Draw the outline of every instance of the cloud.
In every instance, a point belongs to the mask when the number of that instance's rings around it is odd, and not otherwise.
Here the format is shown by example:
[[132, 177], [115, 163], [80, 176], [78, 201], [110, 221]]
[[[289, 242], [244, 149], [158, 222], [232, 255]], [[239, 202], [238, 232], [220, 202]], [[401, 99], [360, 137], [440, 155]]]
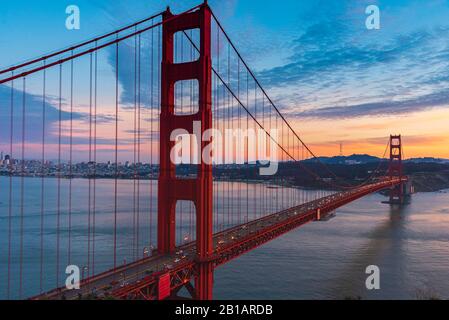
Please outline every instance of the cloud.
[[[329, 76], [327, 73], [341, 72], [341, 69], [359, 70], [366, 73], [368, 68], [378, 63], [387, 65], [402, 58], [412, 50], [422, 45], [429, 40], [429, 35], [425, 32], [419, 32], [405, 36], [397, 37], [393, 42], [379, 46], [366, 45], [362, 46], [357, 46], [350, 43], [341, 43], [345, 27], [337, 22], [333, 23], [329, 23], [314, 25], [309, 28], [306, 33], [294, 41], [296, 53], [289, 58], [290, 62], [289, 64], [260, 72], [258, 76], [263, 83], [273, 86], [281, 86], [304, 81], [320, 81], [322, 75]], [[336, 33], [335, 29], [340, 30]]]
[[152, 29], [141, 34], [140, 41], [138, 36], [120, 42], [118, 52], [119, 56], [118, 71], [116, 67], [116, 47], [112, 46], [108, 47], [108, 62], [112, 68], [114, 73], [118, 72], [118, 77], [121, 88], [120, 99], [121, 109], [133, 109], [135, 104], [139, 104], [143, 108], [154, 108], [158, 105], [159, 91], [158, 77], [160, 70], [160, 64], [157, 60], [159, 56], [158, 49], [158, 29]]
[[[449, 28], [437, 24], [427, 28], [410, 28], [396, 32], [389, 29], [376, 32], [364, 30], [364, 4], [345, 3], [327, 6], [317, 13], [317, 7], [312, 6], [309, 13], [299, 17], [306, 27], [297, 29], [295, 37], [285, 36], [278, 30], [279, 38], [271, 39], [275, 33], [256, 31], [265, 31], [264, 27], [257, 24], [236, 32], [238, 36], [251, 29], [252, 36], [237, 37], [235, 41], [244, 51], [244, 56], [251, 57], [250, 65], [260, 60], [264, 61], [268, 53], [276, 50], [292, 53], [286, 57], [285, 62], [273, 67], [260, 68], [256, 75], [280, 109], [291, 117], [326, 118], [349, 118], [365, 116], [394, 115], [427, 110], [436, 107], [444, 107], [448, 101], [448, 91], [441, 87], [449, 83], [449, 78], [446, 71], [449, 66]], [[141, 66], [140, 100], [142, 108], [158, 108], [159, 101], [157, 49], [155, 42], [151, 43], [151, 32], [145, 32], [141, 39]], [[120, 44], [119, 54], [121, 58], [118, 71], [121, 90], [120, 102], [123, 108], [133, 108], [139, 98], [135, 94], [138, 81], [134, 67], [135, 59], [134, 38]], [[111, 47], [109, 53], [109, 63], [115, 71], [115, 47]], [[382, 12], [387, 16], [394, 14], [386, 9]], [[221, 61], [222, 69], [226, 69], [226, 61]], [[230, 74], [236, 78], [235, 71]], [[153, 51], [153, 63], [150, 59]], [[398, 16], [406, 13], [398, 12]], [[255, 44], [262, 47], [256, 48]]]
[[394, 115], [398, 115], [421, 111], [436, 107], [445, 107], [449, 106], [449, 90], [444, 90], [434, 93], [400, 101], [382, 101], [370, 103], [352, 105], [327, 107], [309, 110], [297, 113], [296, 116], [300, 118], [318, 118], [322, 119], [337, 118], [352, 118], [364, 116]]
[[[0, 84], [0, 144], [4, 146], [8, 144], [10, 140], [10, 129], [12, 123], [13, 129], [13, 143], [20, 143], [22, 139], [23, 120], [25, 125], [24, 129], [26, 142], [42, 142], [43, 116], [43, 107], [45, 107], [45, 131], [46, 141], [50, 143], [57, 141], [57, 136], [55, 135], [53, 126], [59, 122], [59, 116], [63, 122], [70, 119], [70, 113], [65, 111], [59, 111], [59, 107], [50, 103], [51, 99], [50, 96], [44, 105], [41, 97], [29, 93], [25, 93], [25, 116], [22, 111], [24, 98], [23, 92], [17, 89], [13, 89], [13, 114], [11, 119], [11, 87]], [[82, 114], [74, 112], [71, 117], [75, 120], [84, 118]]]
[[439, 26], [426, 29], [413, 30], [405, 34], [395, 33], [390, 36], [379, 34], [374, 38], [358, 30], [354, 31], [351, 25], [337, 19], [330, 19], [312, 24], [298, 37], [292, 41], [293, 52], [286, 64], [258, 72], [257, 76], [281, 109], [290, 116], [297, 117], [330, 118], [348, 118], [364, 116], [392, 115], [405, 114], [448, 105], [448, 91], [444, 89], [449, 83], [447, 72], [449, 65], [449, 27]]

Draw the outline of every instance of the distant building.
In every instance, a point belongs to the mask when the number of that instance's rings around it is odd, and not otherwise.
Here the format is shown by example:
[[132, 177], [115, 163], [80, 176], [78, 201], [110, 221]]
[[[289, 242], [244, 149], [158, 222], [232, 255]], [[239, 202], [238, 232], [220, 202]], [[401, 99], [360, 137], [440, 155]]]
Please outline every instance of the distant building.
[[350, 165], [356, 165], [361, 163], [360, 161], [354, 160], [345, 160], [345, 164]]

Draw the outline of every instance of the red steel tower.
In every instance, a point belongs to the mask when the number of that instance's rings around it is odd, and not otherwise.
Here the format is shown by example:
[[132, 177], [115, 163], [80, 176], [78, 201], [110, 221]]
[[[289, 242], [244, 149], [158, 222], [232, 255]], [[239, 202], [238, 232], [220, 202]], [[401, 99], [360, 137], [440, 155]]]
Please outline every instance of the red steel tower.
[[[403, 178], [402, 161], [402, 150], [401, 135], [390, 135], [390, 153], [389, 168], [388, 173], [391, 178]], [[390, 189], [390, 203], [397, 203], [402, 204], [404, 199], [404, 184], [400, 183]]]
[[[212, 233], [213, 229], [212, 207], [213, 193], [212, 166], [206, 163], [199, 157], [197, 176], [193, 178], [183, 179], [176, 176], [175, 165], [170, 158], [170, 152], [175, 143], [169, 139], [174, 129], [183, 129], [193, 135], [193, 122], [198, 120], [201, 124], [201, 134], [206, 130], [212, 128], [211, 87], [211, 11], [205, 2], [198, 10], [175, 17], [168, 8], [163, 15], [161, 92], [160, 139], [160, 172], [158, 184], [158, 251], [162, 254], [174, 252], [176, 245], [175, 240], [176, 202], [182, 200], [192, 201], [196, 211], [196, 227], [197, 273], [195, 279], [195, 299], [212, 299], [213, 275], [213, 266], [209, 259], [213, 249]], [[174, 37], [175, 33], [191, 29], [199, 29], [200, 37], [200, 51], [199, 58], [194, 61], [178, 63], [174, 63]], [[176, 115], [174, 89], [176, 81], [191, 80], [195, 78], [198, 82], [199, 91], [198, 112], [186, 115]], [[200, 142], [200, 155], [208, 142]]]

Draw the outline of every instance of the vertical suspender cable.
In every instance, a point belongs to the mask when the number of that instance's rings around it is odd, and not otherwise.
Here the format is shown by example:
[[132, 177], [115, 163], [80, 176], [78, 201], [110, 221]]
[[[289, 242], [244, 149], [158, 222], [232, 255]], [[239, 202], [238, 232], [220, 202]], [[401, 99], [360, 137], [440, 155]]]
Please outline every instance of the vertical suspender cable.
[[[250, 160], [249, 153], [249, 143], [250, 143], [249, 139], [249, 135], [247, 135], [246, 152], [247, 164], [248, 166], [246, 176], [246, 221], [244, 222], [248, 223], [249, 219], [249, 179], [250, 169], [249, 164]], [[247, 70], [246, 75], [246, 100], [247, 107], [249, 104], [249, 74]], [[249, 116], [247, 112], [246, 114], [246, 127], [247, 133], [249, 130]]]
[[[10, 298], [11, 274], [11, 261], [12, 223], [12, 175], [13, 167], [12, 162], [14, 158], [13, 155], [13, 132], [14, 126], [13, 122], [14, 110], [14, 82], [12, 79], [11, 84], [10, 99], [10, 149], [9, 151], [10, 159], [8, 164], [9, 168], [9, 191], [8, 214], [8, 266], [7, 289], [7, 296], [8, 300]], [[14, 72], [11, 72], [11, 76], [14, 76]]]
[[[257, 184], [253, 184], [254, 196], [253, 200], [254, 210], [254, 218], [257, 219], [258, 217], [257, 205], [258, 199], [257, 190], [258, 184], [256, 183]], [[256, 120], [257, 118], [257, 85], [255, 81], [254, 92], [254, 113]], [[257, 170], [257, 137], [254, 142], [255, 148], [252, 150], [256, 152], [254, 156], [255, 170]], [[256, 134], [257, 129], [257, 125], [256, 121], [253, 121], [254, 125], [254, 131]]]
[[[73, 157], [73, 101], [74, 95], [73, 97], [74, 79], [74, 63], [72, 58], [71, 62], [70, 73], [70, 125], [69, 131], [70, 129], [69, 146], [69, 173], [70, 179], [69, 177], [68, 212], [68, 265], [72, 264], [71, 263], [71, 258], [72, 224], [72, 191]], [[71, 54], [73, 57], [73, 50]]]
[[[162, 28], [160, 25], [158, 32], [158, 51], [157, 68], [158, 72], [157, 85], [158, 100], [156, 116], [159, 117], [160, 110], [161, 106], [161, 98], [162, 100], [161, 93], [161, 76], [162, 71], [161, 66], [162, 43]], [[157, 129], [159, 133], [160, 131], [160, 124], [158, 120], [157, 122]], [[160, 141], [159, 139], [159, 143], [160, 145]]]
[[92, 161], [92, 125], [93, 103], [93, 56], [91, 52], [89, 55], [89, 118], [89, 145], [88, 158], [89, 156], [88, 165], [88, 213], [87, 230], [88, 234], [87, 245], [87, 273], [89, 277], [91, 270], [91, 265], [90, 267], [91, 257], [90, 253], [91, 245], [91, 208], [92, 178], [92, 167], [91, 169]]
[[[261, 216], [265, 216], [265, 191], [263, 187], [263, 178], [259, 183], [260, 192], [261, 196], [261, 203], [260, 208]], [[258, 147], [259, 151], [260, 157], [259, 161], [263, 161], [266, 154], [266, 149], [265, 142], [261, 141], [260, 140], [261, 146]], [[265, 119], [264, 101], [264, 97], [262, 93], [262, 119], [261, 123], [262, 123], [264, 128], [266, 128]], [[264, 133], [263, 138], [265, 138], [265, 134]], [[262, 148], [265, 147], [265, 150]], [[258, 142], [259, 144], [259, 140], [257, 140]], [[260, 130], [260, 128], [257, 129]]]
[[60, 253], [60, 225], [61, 203], [61, 164], [62, 166], [61, 159], [61, 148], [62, 126], [62, 63], [59, 66], [59, 93], [58, 128], [58, 172], [57, 183], [58, 187], [57, 196], [57, 228], [56, 233], [57, 231], [56, 248], [56, 287], [59, 287]]
[[[241, 222], [241, 185], [239, 181], [237, 188], [238, 188], [238, 203], [239, 201], [238, 210], [238, 223], [240, 226]], [[238, 93], [238, 97], [240, 100], [240, 60], [241, 59], [237, 58], [237, 70], [238, 68], [237, 75], [237, 84], [238, 90], [237, 88]], [[239, 128], [241, 131], [241, 109], [242, 108], [238, 107], [238, 120]], [[239, 159], [243, 159], [243, 155], [240, 155]]]
[[[154, 98], [154, 93], [153, 89], [154, 85], [154, 76], [153, 72], [154, 64], [154, 33], [152, 28], [151, 33], [151, 50], [150, 73], [150, 174], [153, 175], [153, 127], [154, 117], [153, 112], [154, 104], [153, 106]], [[153, 199], [153, 181], [154, 180], [150, 179], [150, 192], [149, 213], [150, 217], [149, 222], [149, 243], [151, 248], [152, 240], [152, 221]]]
[[[94, 138], [93, 145], [94, 143], [93, 152], [93, 166], [94, 164], [93, 171], [94, 169], [93, 176], [93, 192], [92, 231], [92, 274], [95, 275], [95, 251], [96, 229], [96, 179], [97, 171], [96, 173], [97, 163], [97, 102], [98, 80], [98, 52], [96, 49], [95, 53], [94, 82], [94, 130]], [[97, 47], [97, 42], [95, 42], [95, 47]]]
[[[230, 183], [230, 175], [231, 169], [228, 174], [227, 180], [227, 227], [229, 227], [230, 221], [230, 200], [231, 196]], [[231, 96], [229, 92], [227, 92], [227, 129], [230, 130], [231, 119], [230, 115], [230, 111], [231, 107], [230, 102]], [[227, 59], [227, 68], [228, 82], [228, 86], [231, 87], [230, 72], [230, 46], [228, 42]], [[232, 163], [232, 160], [228, 164], [230, 169], [231, 168]], [[231, 154], [229, 158], [230, 159], [232, 159], [232, 154]], [[229, 150], [228, 151], [232, 153], [233, 152]]]
[[119, 65], [119, 44], [117, 41], [116, 46], [116, 56], [115, 67], [116, 71], [115, 92], [115, 167], [114, 190], [114, 220], [113, 243], [113, 262], [114, 270], [117, 266], [117, 254], [116, 250], [117, 240], [117, 204], [118, 170], [118, 112], [119, 108], [118, 85], [119, 78], [118, 80], [119, 73], [118, 69]]
[[[138, 37], [134, 36], [134, 79], [133, 84], [134, 88], [134, 97], [133, 120], [133, 166], [133, 227], [131, 256], [136, 260], [136, 221], [137, 197], [136, 193], [137, 185], [137, 173], [136, 169], [137, 151], [136, 146], [137, 148], [137, 38]], [[134, 28], [137, 30], [137, 27]]]
[[139, 251], [140, 229], [140, 165], [141, 161], [140, 157], [141, 149], [141, 34], [138, 35], [138, 119], [137, 126], [138, 124], [137, 133], [138, 134], [137, 141], [138, 146], [137, 147], [137, 213], [136, 222], [137, 226], [136, 231], [136, 258], [140, 257], [139, 256]]
[[[46, 110], [45, 106], [46, 102], [46, 71], [44, 68], [43, 73], [43, 80], [42, 103], [42, 135], [41, 158], [41, 201], [40, 224], [40, 279], [39, 283], [40, 293], [44, 292], [43, 291], [43, 271], [44, 249], [44, 210], [45, 206], [44, 202], [45, 190], [45, 132]], [[45, 66], [45, 59], [44, 64]]]
[[26, 93], [26, 79], [24, 76], [23, 81], [23, 85], [22, 116], [22, 134], [21, 159], [22, 157], [21, 164], [21, 187], [20, 191], [21, 195], [20, 212], [20, 268], [19, 275], [20, 279], [19, 290], [19, 298], [23, 297], [22, 296], [23, 290], [23, 248], [24, 246], [23, 241], [23, 237], [24, 231], [23, 233], [24, 221], [24, 187], [25, 179], [24, 181], [25, 171], [25, 119], [26, 119], [25, 115]]

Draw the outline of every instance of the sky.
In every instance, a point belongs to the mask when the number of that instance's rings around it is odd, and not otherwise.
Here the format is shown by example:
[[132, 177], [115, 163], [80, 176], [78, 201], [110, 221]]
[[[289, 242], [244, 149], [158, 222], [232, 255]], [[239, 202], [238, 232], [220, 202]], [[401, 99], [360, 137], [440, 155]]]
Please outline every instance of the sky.
[[[210, 0], [209, 4], [245, 59], [271, 97], [307, 143], [320, 155], [339, 155], [341, 142], [344, 154], [363, 153], [382, 156], [389, 134], [402, 134], [406, 157], [449, 157], [449, 5], [449, 1], [361, 0], [344, 1], [297, 0], [271, 1], [240, 0], [218, 1]], [[72, 0], [12, 1], [0, 0], [0, 69], [108, 32], [163, 10], [168, 4], [174, 14], [195, 6], [199, 1], [114, 0]], [[80, 8], [81, 30], [65, 29], [66, 7], [73, 4]], [[77, 102], [74, 119], [80, 132], [86, 129], [85, 108], [88, 103], [88, 91], [84, 88], [82, 100]], [[368, 30], [365, 25], [367, 6], [375, 4], [380, 8], [380, 30]], [[104, 52], [100, 59], [104, 88], [113, 86], [105, 77], [114, 73], [112, 52]], [[48, 121], [48, 144], [56, 143], [55, 134], [58, 113], [49, 106]], [[38, 131], [42, 130], [36, 119], [28, 123], [31, 129], [27, 131], [30, 142], [36, 141], [36, 154], [38, 154]], [[100, 126], [99, 133], [104, 150], [112, 147], [109, 128]], [[123, 103], [130, 94], [132, 79], [121, 77], [120, 82]], [[8, 105], [8, 89], [0, 86], [0, 104]], [[8, 111], [3, 106], [0, 110], [0, 125], [6, 129]], [[31, 104], [40, 104], [30, 81], [31, 96], [26, 99]], [[0, 148], [5, 148], [6, 133], [1, 134]], [[123, 116], [122, 121], [132, 122], [132, 113]], [[113, 104], [113, 97], [104, 97], [104, 104]], [[105, 112], [99, 120], [111, 120], [110, 114]], [[48, 103], [57, 108], [57, 101], [49, 99]], [[58, 84], [49, 82], [49, 91]], [[63, 113], [62, 120], [67, 121], [68, 114]]]

